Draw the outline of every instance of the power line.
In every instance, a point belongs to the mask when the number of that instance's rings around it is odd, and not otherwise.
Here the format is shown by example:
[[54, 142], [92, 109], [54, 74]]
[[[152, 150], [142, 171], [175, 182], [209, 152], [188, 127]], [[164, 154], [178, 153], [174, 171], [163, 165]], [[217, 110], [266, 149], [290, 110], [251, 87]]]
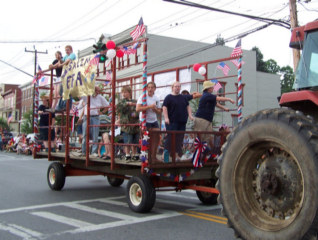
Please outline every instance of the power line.
[[13, 40], [1, 41], [0, 39], [0, 43], [8, 44], [12, 44], [29, 43], [46, 43], [63, 42], [81, 42], [93, 40], [96, 42], [96, 39], [94, 38], [88, 38], [86, 39], [82, 39], [74, 40], [76, 39], [66, 40], [16, 40], [18, 41]]
[[19, 71], [29, 76], [33, 77], [34, 76], [30, 74], [12, 65], [6, 62], [7, 61], [0, 60], [1, 62]]
[[208, 10], [220, 12], [230, 14], [248, 18], [264, 22], [270, 22], [273, 24], [284, 27], [285, 28], [290, 29], [290, 24], [282, 20], [278, 20], [274, 19], [259, 17], [251, 15], [233, 12], [225, 10], [215, 8], [199, 4], [184, 0], [179, 0], [181, 1], [175, 0], [162, 0], [165, 1], [182, 5], [184, 5], [199, 8]]
[[[154, 69], [154, 68], [163, 66], [172, 62], [191, 56], [195, 54], [209, 49], [219, 45], [220, 44], [214, 43], [209, 45], [193, 50], [188, 52], [172, 58], [168, 59], [162, 61], [152, 65], [148, 67], [148, 70]], [[248, 35], [266, 28], [274, 24], [272, 23], [268, 23], [266, 24], [261, 26], [250, 30], [240, 34], [235, 35], [224, 40], [225, 43], [228, 42], [236, 40], [242, 38], [246, 37]], [[128, 77], [132, 75], [140, 73], [140, 70], [135, 70], [137, 71], [130, 72], [121, 76], [123, 78]]]

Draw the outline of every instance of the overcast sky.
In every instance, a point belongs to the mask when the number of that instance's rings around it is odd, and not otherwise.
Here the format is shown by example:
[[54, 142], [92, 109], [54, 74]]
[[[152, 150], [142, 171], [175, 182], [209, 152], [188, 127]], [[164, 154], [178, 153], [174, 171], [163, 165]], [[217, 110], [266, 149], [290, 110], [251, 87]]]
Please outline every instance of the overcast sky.
[[[32, 51], [36, 50], [42, 52], [48, 51], [48, 54], [38, 54], [38, 62], [44, 70], [53, 61], [55, 51], [60, 50], [64, 53], [64, 45], [72, 44], [75, 53], [80, 50], [94, 44], [102, 33], [114, 35], [137, 24], [141, 16], [148, 27], [148, 33], [210, 43], [214, 43], [219, 33], [224, 39], [255, 28], [264, 24], [264, 23], [249, 19], [170, 3], [159, 0], [94, 0], [90, 1], [64, 0], [47, 1], [43, 0], [9, 0], [1, 3], [0, 18], [0, 83], [8, 83], [23, 84], [33, 78], [8, 66], [1, 61], [6, 62], [32, 75], [34, 74], [34, 53], [25, 52], [25, 49]], [[248, 50], [256, 45], [264, 55], [264, 60], [275, 59], [281, 67], [287, 65], [293, 66], [291, 49], [288, 47], [290, 38], [290, 30], [275, 25], [252, 34], [242, 39], [242, 48]], [[264, 1], [254, 0], [192, 0], [198, 3], [221, 9], [269, 18], [289, 20], [288, 0], [268, 0]], [[302, 25], [318, 18], [318, 0], [313, 0], [305, 4], [303, 0], [297, 4], [299, 24]], [[237, 40], [225, 44], [230, 47], [234, 47]]]

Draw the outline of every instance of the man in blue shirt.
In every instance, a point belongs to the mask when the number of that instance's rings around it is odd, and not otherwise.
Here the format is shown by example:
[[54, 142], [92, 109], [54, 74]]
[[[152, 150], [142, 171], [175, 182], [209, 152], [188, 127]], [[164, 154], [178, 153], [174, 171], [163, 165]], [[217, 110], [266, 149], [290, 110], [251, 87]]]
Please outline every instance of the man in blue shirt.
[[[234, 101], [230, 98], [217, 96], [212, 94], [214, 85], [215, 84], [210, 81], [204, 81], [203, 86], [203, 93], [201, 98], [200, 99], [198, 109], [195, 115], [194, 126], [194, 131], [213, 131], [212, 124], [215, 108], [217, 106], [222, 109], [226, 111], [229, 111], [229, 109], [216, 102], [219, 101], [228, 101], [232, 103], [233, 105]], [[205, 142], [209, 143], [211, 148], [213, 147], [212, 136], [213, 138], [212, 134], [201, 134], [201, 142]]]

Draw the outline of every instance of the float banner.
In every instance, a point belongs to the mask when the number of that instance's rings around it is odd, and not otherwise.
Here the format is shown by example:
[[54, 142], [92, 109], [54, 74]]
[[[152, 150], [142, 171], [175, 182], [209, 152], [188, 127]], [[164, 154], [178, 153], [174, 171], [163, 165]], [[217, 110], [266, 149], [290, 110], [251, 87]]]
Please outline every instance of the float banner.
[[90, 55], [70, 62], [69, 64], [63, 67], [61, 79], [63, 87], [63, 100], [69, 99], [70, 95], [74, 98], [75, 97], [90, 96], [94, 94], [95, 90], [95, 83], [97, 66], [92, 59], [94, 59], [94, 55]]

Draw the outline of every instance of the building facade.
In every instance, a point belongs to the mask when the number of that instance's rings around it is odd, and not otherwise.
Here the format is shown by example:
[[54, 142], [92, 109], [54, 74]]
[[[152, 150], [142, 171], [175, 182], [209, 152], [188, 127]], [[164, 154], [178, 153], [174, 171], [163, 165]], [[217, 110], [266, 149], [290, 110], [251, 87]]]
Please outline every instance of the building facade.
[[[154, 81], [157, 85], [157, 89], [156, 94], [160, 94], [161, 88], [170, 84], [175, 81], [180, 81], [181, 67], [193, 65], [195, 63], [202, 63], [213, 60], [229, 58], [234, 49], [226, 46], [218, 46], [212, 47], [211, 44], [180, 39], [148, 34], [147, 49], [147, 65], [148, 81]], [[256, 52], [249, 50], [243, 50], [243, 62], [241, 71], [242, 85], [243, 89], [242, 94], [242, 117], [245, 117], [260, 110], [279, 107], [277, 99], [281, 91], [279, 75], [260, 72], [256, 71]], [[206, 78], [195, 72], [189, 67], [190, 74], [188, 81], [192, 82], [191, 86], [187, 83], [182, 84], [182, 88], [188, 88], [191, 92], [196, 91], [202, 91], [202, 81], [207, 80], [216, 79], [221, 83], [223, 88], [218, 91], [218, 95], [229, 97], [235, 100], [235, 104], [225, 103], [226, 107], [230, 109], [230, 112], [221, 111], [216, 109], [214, 120], [216, 126], [224, 123], [230, 126], [235, 126], [238, 122], [238, 99], [237, 95], [238, 85], [238, 68], [230, 61], [223, 61], [229, 68], [228, 76], [225, 76], [223, 72], [218, 68], [219, 62], [207, 65], [207, 73]], [[134, 98], [138, 98], [141, 93], [142, 70], [143, 66], [141, 63], [143, 59], [143, 44], [137, 49], [137, 53], [118, 59], [116, 65], [118, 69], [116, 76], [116, 80], [126, 78], [128, 79], [122, 82], [118, 82], [117, 86], [131, 84], [134, 94]], [[111, 37], [111, 39], [118, 45], [131, 41], [129, 30]], [[79, 52], [79, 57], [91, 54], [93, 49], [92, 47]], [[98, 77], [102, 79], [106, 77], [102, 75]], [[169, 88], [163, 94], [168, 94]], [[105, 69], [104, 65], [99, 68]], [[244, 47], [244, 38], [243, 41], [242, 47]]]
[[0, 116], [5, 119], [9, 119], [10, 117], [9, 124], [10, 128], [15, 132], [19, 132], [20, 131], [21, 109], [21, 103], [22, 99], [21, 92], [19, 85], [1, 84], [1, 89]]
[[21, 111], [21, 115], [23, 119], [23, 114], [33, 109], [33, 98], [34, 84], [32, 84], [32, 81], [29, 82], [25, 84], [21, 85], [20, 86], [22, 96]]

